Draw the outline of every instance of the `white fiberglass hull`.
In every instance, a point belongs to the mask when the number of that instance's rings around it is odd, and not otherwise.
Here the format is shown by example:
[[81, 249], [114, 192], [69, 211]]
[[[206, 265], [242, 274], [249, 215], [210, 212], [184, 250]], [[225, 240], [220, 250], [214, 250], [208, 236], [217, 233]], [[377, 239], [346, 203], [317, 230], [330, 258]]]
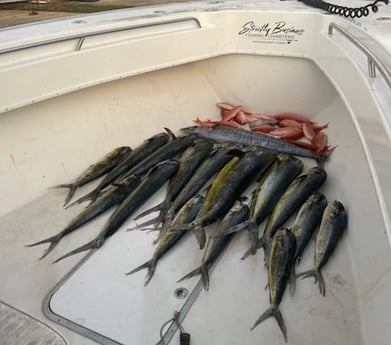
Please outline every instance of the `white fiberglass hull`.
[[[65, 191], [48, 189], [54, 185], [70, 182], [90, 164], [114, 147], [124, 145], [137, 146], [145, 139], [167, 127], [175, 131], [191, 125], [194, 118], [218, 118], [215, 102], [228, 101], [262, 113], [293, 112], [302, 113], [319, 123], [330, 123], [327, 132], [331, 145], [338, 145], [325, 167], [329, 177], [322, 190], [329, 200], [338, 199], [347, 206], [349, 217], [348, 231], [324, 271], [327, 293], [324, 299], [310, 280], [299, 281], [295, 297], [285, 296], [281, 308], [287, 326], [289, 344], [383, 344], [391, 339], [388, 321], [391, 280], [390, 221], [391, 200], [390, 169], [391, 165], [390, 120], [386, 112], [390, 96], [379, 96], [371, 91], [382, 87], [382, 81], [370, 81], [361, 68], [359, 54], [350, 54], [355, 48], [347, 45], [335, 28], [332, 37], [328, 33], [329, 25], [335, 18], [304, 9], [292, 11], [288, 6], [267, 10], [239, 6], [199, 11], [190, 6], [184, 13], [168, 7], [172, 13], [101, 23], [87, 32], [127, 28], [121, 32], [101, 33], [80, 40], [77, 36], [87, 30], [68, 32], [71, 39], [36, 47], [12, 51], [10, 44], [2, 46], [4, 52], [0, 57], [0, 76], [7, 88], [2, 91], [0, 106], [1, 177], [0, 181], [1, 277], [0, 292], [1, 300], [53, 326], [72, 344], [105, 343], [144, 344], [158, 342], [160, 326], [183, 306], [185, 300], [176, 297], [174, 291], [180, 287], [192, 291], [198, 279], [175, 283], [179, 278], [196, 266], [203, 256], [191, 235], [162, 260], [150, 285], [144, 289], [144, 271], [128, 278], [123, 274], [151, 257], [153, 235], [124, 232], [133, 223], [131, 219], [97, 252], [90, 257], [55, 290], [51, 289], [81, 260], [79, 255], [53, 265], [52, 260], [93, 238], [100, 230], [108, 216], [101, 217], [65, 239], [45, 260], [37, 261], [44, 247], [24, 248], [25, 244], [40, 240], [59, 231], [82, 207], [62, 210]], [[182, 323], [197, 344], [251, 344], [256, 343], [283, 344], [284, 340], [275, 322], [267, 321], [250, 332], [249, 328], [268, 305], [268, 292], [263, 290], [267, 280], [261, 252], [243, 262], [239, 260], [248, 245], [247, 234], [240, 234], [231, 244], [212, 274], [210, 290], [201, 292]], [[301, 262], [298, 271], [312, 267], [312, 245]], [[353, 30], [358, 29], [343, 21], [337, 21]], [[82, 328], [89, 339], [76, 333]], [[50, 321], [42, 314], [41, 307], [44, 300], [44, 310]], [[161, 194], [148, 204], [154, 205]], [[307, 167], [314, 162], [305, 161]]]

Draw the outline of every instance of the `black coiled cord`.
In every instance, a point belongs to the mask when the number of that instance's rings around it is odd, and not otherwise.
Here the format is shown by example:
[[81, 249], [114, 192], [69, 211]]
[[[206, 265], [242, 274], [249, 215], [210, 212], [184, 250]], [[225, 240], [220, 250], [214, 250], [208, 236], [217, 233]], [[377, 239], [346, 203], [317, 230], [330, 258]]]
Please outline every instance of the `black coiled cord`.
[[379, 9], [377, 5], [379, 2], [383, 3], [387, 5], [389, 4], [389, 0], [377, 0], [365, 6], [354, 8], [333, 4], [319, 0], [299, 0], [307, 5], [318, 8], [322, 9], [330, 13], [340, 15], [346, 17], [353, 18], [357, 18], [364, 17], [368, 16], [371, 10], [376, 13]]

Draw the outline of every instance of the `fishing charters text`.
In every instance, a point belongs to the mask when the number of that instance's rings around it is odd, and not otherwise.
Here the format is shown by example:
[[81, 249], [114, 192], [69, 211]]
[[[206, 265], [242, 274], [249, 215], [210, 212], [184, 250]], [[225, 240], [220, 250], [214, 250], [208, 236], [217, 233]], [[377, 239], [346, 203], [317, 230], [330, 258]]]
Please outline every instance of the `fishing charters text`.
[[258, 25], [253, 21], [249, 21], [242, 25], [238, 33], [240, 35], [244, 35], [247, 37], [257, 38], [256, 37], [270, 38], [287, 39], [287, 40], [295, 38], [295, 35], [301, 35], [304, 33], [304, 29], [297, 28], [293, 26], [289, 26], [285, 21], [278, 21], [272, 24], [270, 23], [266, 23]]

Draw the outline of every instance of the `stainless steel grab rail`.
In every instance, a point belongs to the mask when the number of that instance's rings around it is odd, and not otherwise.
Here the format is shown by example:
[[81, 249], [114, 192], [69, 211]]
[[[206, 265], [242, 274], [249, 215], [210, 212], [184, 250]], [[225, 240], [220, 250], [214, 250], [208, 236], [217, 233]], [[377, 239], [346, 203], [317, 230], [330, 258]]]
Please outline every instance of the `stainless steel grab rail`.
[[19, 51], [25, 49], [33, 48], [55, 43], [59, 43], [72, 40], [78, 40], [77, 45], [76, 43], [75, 51], [80, 51], [86, 38], [100, 35], [105, 34], [114, 33], [137, 29], [156, 26], [186, 22], [190, 21], [194, 21], [199, 28], [202, 28], [200, 21], [195, 17], [186, 17], [182, 18], [159, 21], [150, 23], [145, 23], [134, 25], [135, 24], [122, 27], [104, 29], [86, 33], [70, 35], [68, 36], [55, 38], [42, 41], [29, 43], [20, 45], [16, 47], [12, 47], [8, 48], [0, 49], [0, 54], [2, 54]]
[[[368, 62], [368, 73], [370, 78], [376, 78], [376, 70], [380, 73], [391, 90], [391, 54], [372, 37], [363, 31], [352, 27], [349, 31], [340, 25], [335, 23], [330, 23], [328, 31], [329, 36], [332, 36], [334, 29], [338, 31], [358, 48], [367, 56]], [[351, 33], [355, 30], [355, 35]]]

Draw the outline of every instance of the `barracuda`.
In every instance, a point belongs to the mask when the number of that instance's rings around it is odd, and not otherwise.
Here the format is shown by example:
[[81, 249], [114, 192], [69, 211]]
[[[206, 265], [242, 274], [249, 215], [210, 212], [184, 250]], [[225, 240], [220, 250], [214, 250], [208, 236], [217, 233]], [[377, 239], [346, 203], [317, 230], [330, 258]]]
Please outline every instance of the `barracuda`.
[[269, 135], [258, 132], [253, 132], [242, 129], [227, 127], [219, 125], [209, 127], [203, 126], [194, 126], [180, 129], [183, 131], [190, 134], [196, 134], [202, 137], [220, 142], [233, 142], [249, 146], [257, 146], [261, 148], [272, 150], [276, 152], [280, 152], [314, 159], [318, 162], [321, 163], [328, 159], [332, 151], [333, 150], [323, 153], [317, 153], [273, 137]]

